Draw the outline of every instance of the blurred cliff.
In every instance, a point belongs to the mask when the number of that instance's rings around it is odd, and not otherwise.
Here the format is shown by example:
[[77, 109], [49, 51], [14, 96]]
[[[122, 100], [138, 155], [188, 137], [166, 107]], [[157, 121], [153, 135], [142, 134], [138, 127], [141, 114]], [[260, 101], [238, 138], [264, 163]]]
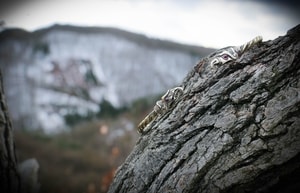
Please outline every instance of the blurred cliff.
[[113, 28], [85, 27], [55, 25], [50, 27], [32, 32], [28, 32], [20, 29], [6, 29], [0, 33], [0, 66], [3, 72], [8, 104], [14, 124], [16, 128], [42, 129], [48, 132], [60, 131], [69, 123], [85, 118], [103, 115], [103, 110], [107, 105], [116, 109], [128, 107], [137, 100], [150, 96], [156, 96], [180, 82], [187, 73], [200, 58], [212, 52], [214, 49], [179, 44], [172, 42], [149, 38], [145, 36]]
[[0, 67], [3, 73], [5, 91], [8, 107], [13, 123], [17, 155], [20, 162], [33, 158], [37, 160], [39, 167], [39, 173], [40, 192], [84, 192], [88, 193], [101, 192], [106, 192], [116, 169], [126, 158], [138, 138], [135, 128], [138, 123], [152, 108], [157, 98], [168, 89], [179, 83], [193, 67], [200, 58], [211, 53], [214, 49], [186, 45], [155, 39], [118, 29], [95, 27], [82, 27], [55, 25], [50, 27], [31, 32], [20, 29], [6, 29], [0, 33]]

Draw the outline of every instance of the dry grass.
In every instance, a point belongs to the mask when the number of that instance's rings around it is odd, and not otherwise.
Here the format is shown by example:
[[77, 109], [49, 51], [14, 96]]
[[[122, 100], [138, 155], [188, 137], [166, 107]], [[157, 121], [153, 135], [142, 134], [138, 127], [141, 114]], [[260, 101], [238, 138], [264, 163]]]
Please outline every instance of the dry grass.
[[122, 115], [118, 119], [102, 121], [98, 120], [76, 126], [71, 131], [51, 136], [45, 134], [41, 132], [33, 132], [15, 131], [15, 137], [17, 152], [20, 161], [34, 157], [38, 160], [40, 167], [39, 180], [41, 184], [41, 188], [40, 192], [46, 193], [50, 192], [63, 193], [87, 193], [106, 192], [112, 179], [116, 169], [125, 159], [132, 149], [138, 137], [134, 128], [129, 128], [126, 115]]

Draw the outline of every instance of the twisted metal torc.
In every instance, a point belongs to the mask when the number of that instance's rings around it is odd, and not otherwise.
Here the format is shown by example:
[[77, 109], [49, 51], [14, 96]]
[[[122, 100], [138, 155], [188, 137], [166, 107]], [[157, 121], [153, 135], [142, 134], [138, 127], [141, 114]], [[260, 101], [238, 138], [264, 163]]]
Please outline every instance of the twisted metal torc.
[[262, 39], [262, 36], [258, 36], [248, 42], [240, 46], [237, 51], [239, 55], [240, 55], [250, 48], [254, 46], [256, 44], [257, 44], [262, 41], [263, 37]]
[[[153, 109], [141, 122], [138, 126], [138, 132], [142, 133], [144, 129], [146, 126], [160, 115], [162, 115], [170, 110], [178, 100], [183, 93], [183, 88], [181, 87], [175, 87], [175, 88], [168, 90], [161, 98], [161, 100], [157, 101], [156, 104]], [[215, 52], [209, 55], [208, 58], [210, 62], [210, 66], [213, 67], [217, 64], [224, 64], [230, 61], [235, 60], [239, 57], [247, 50], [256, 44], [257, 44], [262, 41], [262, 36], [258, 36], [256, 37], [250, 41], [240, 46], [234, 46], [226, 47]]]
[[208, 56], [208, 57], [210, 61], [210, 66], [213, 67], [218, 64], [224, 64], [230, 61], [235, 60], [242, 55], [245, 51], [262, 41], [262, 36], [258, 36], [256, 37], [250, 41], [240, 46], [233, 46], [227, 47], [220, 49]]
[[141, 133], [142, 133], [144, 128], [151, 122], [159, 115], [159, 113], [153, 110], [141, 121], [141, 122], [138, 126], [138, 132]]
[[145, 127], [156, 118], [160, 115], [161, 115], [169, 111], [174, 105], [178, 100], [183, 93], [183, 88], [181, 87], [175, 87], [175, 88], [168, 90], [161, 98], [161, 100], [157, 101], [156, 104], [153, 109], [141, 122], [138, 126], [138, 132], [141, 133], [142, 133]]

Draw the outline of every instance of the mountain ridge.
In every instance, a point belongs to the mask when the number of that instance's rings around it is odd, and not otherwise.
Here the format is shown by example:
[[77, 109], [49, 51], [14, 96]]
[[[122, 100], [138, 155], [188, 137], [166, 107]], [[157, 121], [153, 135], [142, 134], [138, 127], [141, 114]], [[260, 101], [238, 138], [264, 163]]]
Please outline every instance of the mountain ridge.
[[[53, 25], [32, 31], [32, 32], [19, 28], [8, 28], [3, 30], [0, 34], [0, 40], [2, 35], [9, 36], [14, 35], [15, 38], [19, 36], [22, 38], [33, 35], [36, 36], [42, 36], [54, 30], [62, 30], [69, 31], [86, 34], [107, 34], [114, 35], [127, 38], [128, 39], [137, 42], [144, 42], [148, 46], [155, 48], [160, 47], [158, 48], [168, 49], [183, 50], [191, 52], [196, 54], [203, 53], [206, 55], [210, 53], [216, 49], [212, 48], [201, 46], [185, 44], [169, 40], [146, 36], [146, 35], [125, 30], [119, 28], [111, 27], [87, 26], [88, 27], [83, 26], [65, 25], [57, 24], [53, 24]], [[18, 32], [15, 34], [11, 34], [12, 31]]]
[[214, 49], [186, 45], [173, 42], [150, 38], [144, 35], [134, 33], [119, 29], [98, 27], [83, 27], [59, 25], [49, 27], [31, 32], [19, 29], [6, 29], [0, 33], [0, 67], [3, 72], [4, 81], [8, 103], [14, 122], [21, 127], [32, 128], [42, 128], [48, 130], [59, 130], [65, 126], [64, 117], [73, 114], [85, 115], [101, 111], [101, 103], [105, 100], [117, 108], [127, 105], [140, 98], [162, 93], [180, 82], [201, 57], [205, 56]]

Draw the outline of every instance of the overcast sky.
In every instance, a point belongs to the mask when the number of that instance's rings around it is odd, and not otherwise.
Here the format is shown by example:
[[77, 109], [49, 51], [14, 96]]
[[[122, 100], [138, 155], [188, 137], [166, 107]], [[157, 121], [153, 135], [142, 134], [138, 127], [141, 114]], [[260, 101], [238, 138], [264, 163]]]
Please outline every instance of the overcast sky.
[[286, 31], [300, 23], [300, 9], [297, 1], [284, 0], [280, 1], [268, 0], [255, 1], [235, 0], [216, 0], [212, 1], [206, 0], [9, 0], [5, 3], [0, 3], [0, 20], [4, 21], [4, 27], [19, 27], [30, 31], [49, 26], [56, 23], [86, 26], [102, 26], [115, 27], [130, 31], [144, 34], [151, 37], [171, 40], [177, 42], [218, 48], [233, 45], [239, 45], [249, 40], [258, 35], [262, 35], [265, 40], [273, 39], [286, 33]]

